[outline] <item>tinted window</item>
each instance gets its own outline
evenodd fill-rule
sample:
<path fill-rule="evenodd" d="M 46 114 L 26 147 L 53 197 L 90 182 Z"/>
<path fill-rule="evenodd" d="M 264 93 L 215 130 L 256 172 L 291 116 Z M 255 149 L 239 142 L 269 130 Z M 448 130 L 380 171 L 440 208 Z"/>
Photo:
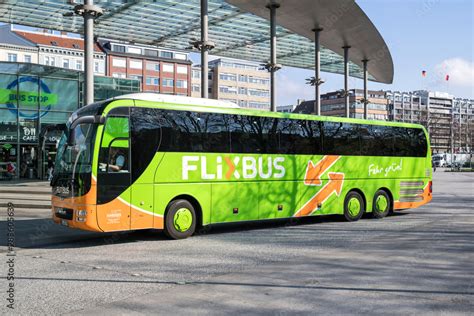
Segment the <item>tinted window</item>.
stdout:
<path fill-rule="evenodd" d="M 203 152 L 230 152 L 230 134 L 229 127 L 231 118 L 230 115 L 227 115 L 215 113 L 200 113 L 198 116 L 202 134 L 201 139 L 203 143 Z"/>
<path fill-rule="evenodd" d="M 323 150 L 325 154 L 336 155 L 360 155 L 360 143 L 358 127 L 356 124 L 341 123 L 333 122 L 323 122 Z"/>
<path fill-rule="evenodd" d="M 232 115 L 230 122 L 231 144 L 231 153 L 264 153 L 263 149 L 264 145 L 262 144 L 263 138 L 263 130 L 262 123 L 259 117 L 246 116 L 236 115 Z"/>
<path fill-rule="evenodd" d="M 361 154 L 368 156 L 394 156 L 393 139 L 393 134 L 392 127 L 371 125 L 363 125 L 361 128 Z"/>
<path fill-rule="evenodd" d="M 153 158 L 159 146 L 162 137 L 161 132 L 161 126 L 160 122 L 162 118 L 162 114 L 160 110 L 156 109 L 140 108 L 131 108 L 131 123 L 132 129 L 131 133 L 132 153 L 132 181 L 135 181 L 142 174 Z"/>
<path fill-rule="evenodd" d="M 133 137 L 131 146 L 135 148 L 132 161 L 138 174 L 145 169 L 149 162 L 140 163 L 135 161 L 150 161 L 155 151 L 184 152 L 198 152 L 290 154 L 301 154 L 310 155 L 315 154 L 381 156 L 402 156 L 425 157 L 427 149 L 426 139 L 422 129 L 332 122 L 326 122 L 280 118 L 250 116 L 226 114 L 136 108 L 132 110 Z M 146 160 L 138 159 L 141 155 L 146 155 Z"/>
<path fill-rule="evenodd" d="M 411 147 L 410 130 L 410 129 L 393 127 L 392 130 L 393 139 L 394 145 L 394 155 L 397 156 L 413 156 L 414 149 Z"/>

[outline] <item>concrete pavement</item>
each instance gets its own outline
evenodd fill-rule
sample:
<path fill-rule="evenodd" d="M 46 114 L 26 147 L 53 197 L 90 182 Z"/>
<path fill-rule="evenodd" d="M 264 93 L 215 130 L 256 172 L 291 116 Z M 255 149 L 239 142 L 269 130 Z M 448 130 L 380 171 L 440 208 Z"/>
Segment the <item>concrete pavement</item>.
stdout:
<path fill-rule="evenodd" d="M 102 235 L 76 231 L 52 224 L 48 219 L 30 217 L 16 220 L 18 243 L 16 274 L 16 312 L 22 314 L 156 314 L 201 315 L 216 314 L 428 314 L 433 315 L 456 314 L 472 314 L 474 310 L 474 173 L 450 173 L 436 172 L 434 179 L 434 198 L 431 204 L 380 220 L 364 219 L 354 223 L 342 222 L 337 216 L 304 220 L 297 224 L 285 222 L 220 226 L 186 240 L 170 241 L 158 233 L 150 231 Z M 5 225 L 0 223 L 3 237 Z"/>

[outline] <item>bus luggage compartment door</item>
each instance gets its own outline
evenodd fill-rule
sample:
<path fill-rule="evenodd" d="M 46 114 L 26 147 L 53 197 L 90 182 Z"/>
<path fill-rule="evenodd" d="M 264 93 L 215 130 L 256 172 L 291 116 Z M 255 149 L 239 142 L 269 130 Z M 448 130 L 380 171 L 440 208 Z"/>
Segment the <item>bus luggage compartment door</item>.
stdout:
<path fill-rule="evenodd" d="M 239 221 L 254 220 L 258 219 L 258 184 L 250 182 L 228 182 L 224 183 L 218 183 L 212 184 L 212 193 L 211 202 L 212 212 L 211 219 L 212 223 L 232 222 Z"/>

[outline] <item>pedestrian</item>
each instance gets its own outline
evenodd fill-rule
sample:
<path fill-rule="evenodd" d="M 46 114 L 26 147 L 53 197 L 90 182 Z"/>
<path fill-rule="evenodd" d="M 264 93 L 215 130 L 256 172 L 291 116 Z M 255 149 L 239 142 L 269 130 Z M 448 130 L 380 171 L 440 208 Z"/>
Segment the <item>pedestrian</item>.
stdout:
<path fill-rule="evenodd" d="M 15 175 L 16 168 L 14 164 L 11 162 L 10 161 L 7 165 L 7 171 L 6 175 L 8 179 L 9 180 L 13 179 Z"/>
<path fill-rule="evenodd" d="M 52 156 L 48 156 L 47 167 L 48 177 L 48 181 L 51 181 L 53 177 L 54 165 L 54 163 L 51 157 Z"/>

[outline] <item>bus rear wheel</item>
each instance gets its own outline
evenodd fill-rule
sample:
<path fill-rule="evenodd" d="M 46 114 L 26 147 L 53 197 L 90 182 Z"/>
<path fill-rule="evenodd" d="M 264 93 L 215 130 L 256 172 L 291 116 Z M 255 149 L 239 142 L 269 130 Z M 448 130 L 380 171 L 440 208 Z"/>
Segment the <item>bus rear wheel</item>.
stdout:
<path fill-rule="evenodd" d="M 165 234 L 169 237 L 173 239 L 182 239 L 190 237 L 195 232 L 196 226 L 196 214 L 195 210 L 193 206 L 189 201 L 182 199 L 171 201 L 168 205 L 165 220 Z"/>
<path fill-rule="evenodd" d="M 363 198 L 361 194 L 355 191 L 350 191 L 346 196 L 344 202 L 344 216 L 347 221 L 356 221 L 360 219 L 363 215 L 365 211 L 365 203 Z"/>
<path fill-rule="evenodd" d="M 374 195 L 372 213 L 372 217 L 380 219 L 385 217 L 389 214 L 391 207 L 391 201 L 390 197 L 386 191 L 382 190 L 378 190 Z"/>

